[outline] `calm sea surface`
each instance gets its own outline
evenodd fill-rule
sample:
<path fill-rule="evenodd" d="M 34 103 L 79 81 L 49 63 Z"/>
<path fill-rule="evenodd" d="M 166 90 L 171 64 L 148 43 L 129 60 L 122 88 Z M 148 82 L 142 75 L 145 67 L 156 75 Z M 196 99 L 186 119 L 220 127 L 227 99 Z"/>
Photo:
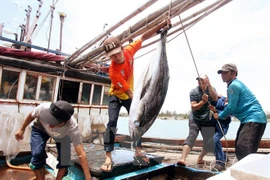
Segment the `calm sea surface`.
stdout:
<path fill-rule="evenodd" d="M 144 135 L 144 137 L 149 137 L 168 138 L 185 139 L 188 135 L 189 129 L 188 124 L 188 120 L 163 120 L 157 119 L 154 123 L 150 128 Z M 129 135 L 128 122 L 128 117 L 119 117 L 117 128 L 118 128 L 117 134 L 122 134 Z M 235 139 L 238 128 L 240 124 L 240 122 L 238 121 L 234 121 L 230 123 L 230 126 L 228 132 L 226 136 L 227 139 Z M 270 124 L 268 123 L 266 127 L 266 129 L 263 136 L 264 139 L 270 139 Z M 198 139 L 202 139 L 202 137 L 199 133 Z"/>

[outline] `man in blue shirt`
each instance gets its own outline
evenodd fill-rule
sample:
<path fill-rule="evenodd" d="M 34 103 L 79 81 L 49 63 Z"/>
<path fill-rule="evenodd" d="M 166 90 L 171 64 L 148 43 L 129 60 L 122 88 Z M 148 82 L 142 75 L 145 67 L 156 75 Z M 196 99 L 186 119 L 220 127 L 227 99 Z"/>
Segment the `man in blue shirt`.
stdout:
<path fill-rule="evenodd" d="M 239 128 L 237 134 L 235 142 L 235 150 L 237 159 L 240 160 L 246 156 L 251 153 L 256 153 L 259 147 L 260 142 L 265 130 L 267 121 L 266 115 L 261 106 L 259 102 L 252 92 L 242 82 L 237 79 L 238 72 L 237 65 L 230 63 L 222 66 L 222 70 L 218 70 L 218 74 L 221 74 L 222 80 L 227 83 L 227 91 L 228 103 L 226 107 L 223 111 L 214 114 L 214 118 L 221 121 L 225 119 L 230 114 L 236 117 L 241 123 Z"/>
<path fill-rule="evenodd" d="M 219 171 L 225 170 L 225 164 L 227 160 L 226 154 L 224 152 L 222 148 L 222 144 L 220 140 L 222 137 L 226 135 L 229 128 L 229 125 L 231 121 L 231 115 L 228 115 L 225 119 L 225 120 L 220 121 L 216 121 L 213 116 L 212 119 L 213 123 L 215 126 L 215 133 L 213 139 L 214 137 L 215 146 L 215 150 L 216 164 L 215 168 Z M 227 105 L 227 98 L 223 96 L 219 95 L 219 98 L 215 105 L 215 108 L 214 106 L 208 107 L 214 112 L 219 112 L 224 110 L 224 109 Z"/>

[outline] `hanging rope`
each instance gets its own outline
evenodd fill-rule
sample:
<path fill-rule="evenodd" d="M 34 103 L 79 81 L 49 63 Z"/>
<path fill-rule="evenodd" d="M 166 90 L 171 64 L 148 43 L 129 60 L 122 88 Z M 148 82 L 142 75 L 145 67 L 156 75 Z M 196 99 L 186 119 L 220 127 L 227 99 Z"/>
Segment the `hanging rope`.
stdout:
<path fill-rule="evenodd" d="M 195 60 L 194 55 L 193 57 L 193 53 L 191 49 L 189 41 L 187 37 L 183 23 L 181 18 L 179 14 L 179 16 L 180 22 L 182 26 L 183 32 L 185 36 L 185 38 L 187 42 L 189 49 L 189 50 L 191 54 L 192 58 L 196 71 L 199 78 L 200 80 L 200 77 L 197 66 Z"/>

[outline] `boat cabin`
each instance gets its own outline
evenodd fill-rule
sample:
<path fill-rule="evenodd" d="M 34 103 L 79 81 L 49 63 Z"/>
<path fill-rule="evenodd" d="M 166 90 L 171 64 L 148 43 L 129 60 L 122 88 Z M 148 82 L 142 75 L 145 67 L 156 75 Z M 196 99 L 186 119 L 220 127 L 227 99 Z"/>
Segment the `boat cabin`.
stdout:
<path fill-rule="evenodd" d="M 103 144 L 103 134 L 108 115 L 107 116 L 108 102 L 109 98 L 108 94 L 110 86 L 110 81 L 108 76 L 95 74 L 83 70 L 71 69 L 65 66 L 65 62 L 62 57 L 61 61 L 57 61 L 45 60 L 40 57 L 47 53 L 40 54 L 36 52 L 29 52 L 29 56 L 16 56 L 16 50 L 11 56 L 3 55 L 3 51 L 0 50 L 0 124 L 3 129 L 0 138 L 0 150 L 4 155 L 11 153 L 10 148 L 5 151 L 5 147 L 12 143 L 8 143 L 13 140 L 6 137 L 13 137 L 12 134 L 16 133 L 9 130 L 12 127 L 16 132 L 21 125 L 26 115 L 36 106 L 43 102 L 54 102 L 60 99 L 70 102 L 74 107 L 74 116 L 78 122 L 80 131 L 84 142 L 94 142 L 98 144 Z M 25 140 L 23 151 L 30 151 L 28 139 L 30 139 L 30 134 L 26 134 Z M 58 55 L 53 55 L 53 57 Z"/>
<path fill-rule="evenodd" d="M 86 109 L 90 109 L 87 114 L 91 114 L 91 112 L 100 114 L 102 110 L 107 109 L 108 99 L 108 93 L 110 86 L 110 82 L 108 78 L 99 77 L 95 77 L 95 75 L 91 75 L 87 76 L 86 74 L 78 72 L 69 72 L 72 73 L 77 73 L 79 77 L 85 75 L 85 78 L 78 78 L 68 77 L 65 73 L 67 72 L 55 72 L 53 68 L 51 72 L 39 72 L 33 69 L 10 66 L 0 64 L 0 107 L 3 111 L 24 113 L 24 108 L 28 106 L 35 106 L 42 102 L 53 102 L 60 99 L 65 100 L 73 104 L 77 112 L 82 112 Z M 16 110 L 9 107 L 14 106 L 18 107 Z M 4 57 L 0 56 L 1 62 Z M 12 62 L 15 64 L 18 62 Z M 42 68 L 41 66 L 36 68 Z"/>

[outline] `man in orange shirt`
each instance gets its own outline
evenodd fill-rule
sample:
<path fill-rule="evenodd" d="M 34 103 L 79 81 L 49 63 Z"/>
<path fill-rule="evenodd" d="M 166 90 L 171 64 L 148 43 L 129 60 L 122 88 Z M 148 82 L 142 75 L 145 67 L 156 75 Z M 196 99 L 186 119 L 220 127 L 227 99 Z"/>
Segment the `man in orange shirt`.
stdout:
<path fill-rule="evenodd" d="M 104 137 L 104 149 L 106 152 L 106 156 L 105 163 L 101 166 L 101 170 L 106 172 L 110 172 L 113 168 L 113 163 L 111 153 L 114 149 L 114 142 L 116 130 L 117 122 L 120 110 L 123 105 L 129 113 L 129 111 L 133 96 L 133 83 L 134 79 L 133 72 L 134 59 L 133 57 L 136 52 L 141 48 L 143 41 L 151 37 L 155 33 L 162 28 L 170 24 L 170 19 L 160 24 L 147 31 L 139 38 L 125 47 L 121 47 L 121 41 L 115 37 L 110 37 L 105 40 L 103 44 L 104 51 L 106 52 L 106 56 L 111 59 L 111 64 L 109 70 L 109 74 L 111 81 L 111 86 L 109 94 L 110 96 L 108 114 L 109 112 L 109 120 Z M 135 147 L 135 157 L 144 161 L 148 163 L 149 159 L 140 151 L 141 143 L 139 140 Z"/>

